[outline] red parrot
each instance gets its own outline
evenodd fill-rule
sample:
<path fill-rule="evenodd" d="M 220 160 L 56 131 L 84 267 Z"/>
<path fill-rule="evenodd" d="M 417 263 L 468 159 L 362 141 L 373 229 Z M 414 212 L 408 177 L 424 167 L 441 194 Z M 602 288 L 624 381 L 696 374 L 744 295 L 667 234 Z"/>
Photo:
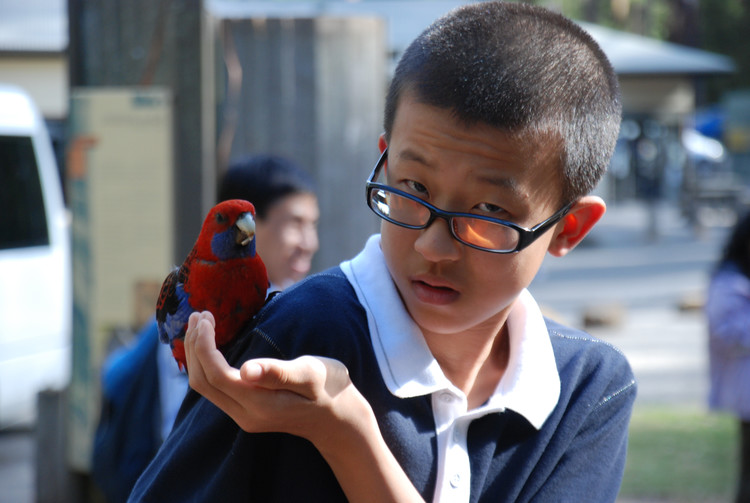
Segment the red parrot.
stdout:
<path fill-rule="evenodd" d="M 237 199 L 222 202 L 213 207 L 205 219 L 196 242 L 183 264 L 171 272 L 163 282 L 156 308 L 157 326 L 161 342 L 169 344 L 180 369 L 187 368 L 183 342 L 190 314 L 196 311 L 210 311 L 216 319 L 216 344 L 220 350 L 235 337 L 243 326 L 251 320 L 264 304 L 269 283 L 264 263 L 256 252 L 255 241 L 255 208 L 250 202 Z"/>

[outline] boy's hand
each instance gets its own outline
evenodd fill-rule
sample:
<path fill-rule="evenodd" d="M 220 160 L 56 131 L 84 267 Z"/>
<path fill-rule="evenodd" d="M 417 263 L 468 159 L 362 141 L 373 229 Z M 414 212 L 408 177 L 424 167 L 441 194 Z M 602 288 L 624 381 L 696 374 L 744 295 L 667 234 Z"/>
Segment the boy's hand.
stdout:
<path fill-rule="evenodd" d="M 224 411 L 246 432 L 282 432 L 300 436 L 312 442 L 331 467 L 349 501 L 424 502 L 383 440 L 372 408 L 351 382 L 347 368 L 339 361 L 323 357 L 303 356 L 294 360 L 258 359 L 246 361 L 240 370 L 231 367 L 216 347 L 214 335 L 215 321 L 210 312 L 191 314 L 185 340 L 190 386 Z"/>
<path fill-rule="evenodd" d="M 307 438 L 323 452 L 334 443 L 333 435 L 340 440 L 341 426 L 357 429 L 363 417 L 373 417 L 369 405 L 352 384 L 345 366 L 339 361 L 323 357 L 303 356 L 295 360 L 256 359 L 245 362 L 239 370 L 230 366 L 216 347 L 214 336 L 215 320 L 210 312 L 191 314 L 185 339 L 185 345 L 188 362 L 190 386 L 227 413 L 246 432 L 284 432 Z"/>

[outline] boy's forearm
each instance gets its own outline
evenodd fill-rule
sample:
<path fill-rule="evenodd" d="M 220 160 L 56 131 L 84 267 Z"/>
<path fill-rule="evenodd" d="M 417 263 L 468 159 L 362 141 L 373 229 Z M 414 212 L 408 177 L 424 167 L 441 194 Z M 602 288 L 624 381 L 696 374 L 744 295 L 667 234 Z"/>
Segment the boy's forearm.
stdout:
<path fill-rule="evenodd" d="M 347 410 L 350 420 L 344 419 L 342 427 L 334 434 L 327 437 L 325 441 L 314 443 L 328 463 L 347 497 L 350 503 L 365 502 L 425 502 L 422 498 L 384 441 L 373 412 L 369 405 L 361 395 L 352 387 L 357 396 L 353 398 L 355 405 Z"/>

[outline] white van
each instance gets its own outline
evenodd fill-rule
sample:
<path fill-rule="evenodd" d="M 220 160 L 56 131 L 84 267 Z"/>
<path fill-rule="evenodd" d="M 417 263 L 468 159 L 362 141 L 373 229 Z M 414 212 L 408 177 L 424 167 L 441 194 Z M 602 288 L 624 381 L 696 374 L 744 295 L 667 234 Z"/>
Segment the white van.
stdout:
<path fill-rule="evenodd" d="M 46 388 L 61 389 L 70 381 L 72 299 L 69 227 L 57 165 L 44 121 L 31 98 L 18 87 L 0 84 L 0 428 L 34 425 L 38 392 Z"/>

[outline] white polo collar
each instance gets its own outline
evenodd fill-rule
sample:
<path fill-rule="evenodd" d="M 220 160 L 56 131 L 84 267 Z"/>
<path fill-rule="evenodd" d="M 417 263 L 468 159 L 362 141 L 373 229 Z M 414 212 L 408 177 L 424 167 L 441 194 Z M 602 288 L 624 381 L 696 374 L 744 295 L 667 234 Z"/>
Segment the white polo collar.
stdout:
<path fill-rule="evenodd" d="M 341 268 L 354 289 L 360 302 L 366 311 L 372 343 L 384 381 L 393 395 L 403 398 L 425 395 L 448 389 L 455 391 L 456 389 L 445 376 L 430 351 L 419 328 L 407 313 L 388 270 L 380 245 L 380 235 L 374 235 L 369 238 L 363 251 L 351 260 L 342 263 Z M 545 322 L 538 306 L 529 292 L 524 289 L 516 300 L 507 320 L 511 351 L 507 370 L 495 392 L 481 409 L 487 412 L 508 408 L 522 415 L 536 428 L 540 428 L 556 405 L 560 395 L 560 382 L 553 351 Z"/>

